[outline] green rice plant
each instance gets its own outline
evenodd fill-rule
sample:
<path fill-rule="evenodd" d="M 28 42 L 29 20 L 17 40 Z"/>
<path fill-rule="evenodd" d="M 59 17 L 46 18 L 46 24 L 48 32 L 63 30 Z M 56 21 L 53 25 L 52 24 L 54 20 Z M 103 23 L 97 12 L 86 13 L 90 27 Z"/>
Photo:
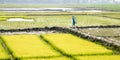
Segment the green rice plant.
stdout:
<path fill-rule="evenodd" d="M 6 18 L 1 18 L 0 16 L 0 21 L 6 21 L 8 19 Z"/>
<path fill-rule="evenodd" d="M 10 59 L 10 57 L 4 49 L 0 40 L 0 60 L 9 59 Z"/>
<path fill-rule="evenodd" d="M 66 27 L 71 27 L 72 25 L 71 16 L 40 16 L 34 17 L 34 16 L 30 18 L 32 18 L 36 21 L 32 22 L 12 22 L 4 21 L 0 21 L 0 29 L 16 29 L 27 28 L 42 27 L 48 26 L 49 27 L 55 26 Z M 79 15 L 81 16 L 76 16 L 77 24 L 77 26 L 92 26 L 107 25 L 120 25 L 120 20 L 112 19 L 103 17 L 91 16 L 83 16 Z"/>
<path fill-rule="evenodd" d="M 29 17 L 25 16 L 0 16 L 0 21 L 6 21 L 7 19 L 14 18 L 20 18 L 29 19 Z"/>
<path fill-rule="evenodd" d="M 0 16 L 0 21 L 6 21 L 11 18 L 20 18 L 29 19 L 29 17 L 25 16 Z"/>
<path fill-rule="evenodd" d="M 13 55 L 17 58 L 27 58 L 31 57 L 29 58 L 36 57 L 36 58 L 43 57 L 56 56 L 60 56 L 60 54 L 58 53 L 45 43 L 38 37 L 35 35 L 2 35 L 1 37 L 4 41 L 10 50 L 12 51 Z"/>
<path fill-rule="evenodd" d="M 94 8 L 99 8 L 105 10 L 110 10 L 119 11 L 120 9 L 120 4 L 89 4 L 86 6 Z"/>
<path fill-rule="evenodd" d="M 120 23 L 120 21 L 115 19 L 106 18 L 104 17 L 91 16 L 87 16 L 83 15 L 85 16 L 78 15 L 80 16 L 75 16 L 77 21 L 77 25 L 80 26 L 89 26 L 93 25 L 91 26 L 95 25 L 93 26 L 98 25 L 120 25 L 117 23 Z M 36 21 L 42 24 L 44 23 L 44 24 L 46 23 L 49 24 L 47 23 L 52 24 L 58 26 L 71 26 L 71 16 L 36 16 L 38 17 L 33 17 Z M 50 26 L 51 26 L 51 25 L 50 24 Z"/>
<path fill-rule="evenodd" d="M 27 18 L 27 16 L 0 16 L 0 18 Z"/>
<path fill-rule="evenodd" d="M 114 52 L 111 50 L 109 50 L 102 46 L 89 41 L 86 40 L 88 39 L 85 39 L 79 38 L 73 35 L 69 34 L 46 34 L 41 36 L 57 47 L 66 53 L 72 55 L 90 55 L 99 54 L 97 55 L 102 54 L 111 54 Z"/>
<path fill-rule="evenodd" d="M 81 26 L 90 26 L 103 25 L 120 25 L 117 23 L 120 23 L 120 21 L 115 19 L 106 18 L 104 17 L 90 16 L 76 16 L 76 18 L 78 22 L 78 24 L 76 25 Z"/>
<path fill-rule="evenodd" d="M 109 15 L 102 15 L 105 16 L 113 18 L 117 18 L 120 19 L 120 14 L 118 15 L 113 15 L 115 14 L 111 15 L 107 14 Z"/>
<path fill-rule="evenodd" d="M 120 55 L 103 55 L 101 56 L 80 56 L 76 57 L 79 59 L 77 60 L 120 60 Z"/>
<path fill-rule="evenodd" d="M 101 13 L 98 15 L 102 16 L 115 19 L 115 18 L 120 19 L 120 12 L 105 12 Z"/>

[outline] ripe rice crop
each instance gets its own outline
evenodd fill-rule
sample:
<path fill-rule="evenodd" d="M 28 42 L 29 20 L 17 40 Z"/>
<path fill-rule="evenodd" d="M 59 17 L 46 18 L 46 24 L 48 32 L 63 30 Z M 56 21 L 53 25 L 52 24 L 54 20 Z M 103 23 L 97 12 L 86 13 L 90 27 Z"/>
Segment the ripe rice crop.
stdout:
<path fill-rule="evenodd" d="M 4 49 L 1 44 L 1 41 L 0 44 L 0 60 L 5 59 L 9 59 L 10 58 L 6 51 Z"/>
<path fill-rule="evenodd" d="M 83 60 L 120 60 L 120 55 L 104 55 L 102 56 L 81 56 L 77 57 L 78 59 Z"/>
<path fill-rule="evenodd" d="M 28 58 L 31 57 L 29 58 L 36 57 L 37 58 L 42 57 L 57 56 L 61 55 L 55 51 L 49 46 L 45 43 L 38 37 L 35 35 L 4 35 L 0 37 L 2 37 L 2 38 L 5 42 L 8 47 L 13 53 L 14 56 L 18 58 L 24 58 L 24 57 Z"/>
<path fill-rule="evenodd" d="M 91 42 L 86 40 L 86 39 L 79 38 L 70 34 L 46 34 L 41 36 L 43 36 L 43 38 L 44 38 L 57 47 L 63 51 L 71 55 L 89 55 L 94 54 L 92 55 L 97 54 L 111 54 L 114 52 L 110 50 L 109 50 L 102 46 Z"/>
<path fill-rule="evenodd" d="M 39 59 L 39 58 L 34 59 L 36 58 L 30 59 L 32 58 L 26 59 L 20 59 L 23 60 L 71 60 L 69 58 L 65 57 L 56 57 L 52 58 L 43 58 Z"/>

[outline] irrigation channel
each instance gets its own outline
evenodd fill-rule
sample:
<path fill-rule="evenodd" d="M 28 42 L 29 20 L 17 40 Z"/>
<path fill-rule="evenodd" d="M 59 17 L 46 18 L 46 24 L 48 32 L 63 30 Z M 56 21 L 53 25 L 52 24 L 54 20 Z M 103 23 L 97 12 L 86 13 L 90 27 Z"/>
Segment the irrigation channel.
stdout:
<path fill-rule="evenodd" d="M 110 28 L 114 29 L 117 28 L 115 29 L 120 29 L 120 26 L 86 26 L 88 27 L 83 27 L 71 28 L 57 27 L 52 27 L 38 28 L 32 28 L 20 29 L 16 29 L 2 30 L 4 29 L 0 30 L 0 34 L 3 35 L 8 34 L 6 35 L 17 34 L 36 34 L 37 35 L 51 33 L 68 33 L 76 35 L 76 36 L 84 38 L 96 43 L 98 43 L 104 46 L 109 49 L 111 49 L 117 52 L 118 53 L 120 53 L 120 41 L 119 40 L 109 39 L 105 38 L 107 37 L 101 36 L 97 36 L 90 34 L 82 32 L 82 29 L 88 29 L 86 30 L 91 29 L 89 30 L 94 29 L 104 29 L 102 28 L 106 29 Z"/>

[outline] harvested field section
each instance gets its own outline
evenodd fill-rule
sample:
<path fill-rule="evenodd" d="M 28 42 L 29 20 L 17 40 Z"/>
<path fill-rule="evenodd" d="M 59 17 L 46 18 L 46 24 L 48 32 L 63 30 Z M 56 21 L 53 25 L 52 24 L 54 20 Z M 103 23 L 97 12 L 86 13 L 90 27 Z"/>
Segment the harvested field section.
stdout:
<path fill-rule="evenodd" d="M 38 37 L 35 35 L 5 35 L 1 36 L 2 38 L 5 42 L 8 47 L 13 53 L 13 55 L 17 58 L 33 58 L 31 57 L 36 58 L 42 58 L 47 57 L 60 56 L 60 54 L 55 51 L 49 46 L 45 43 Z"/>
<path fill-rule="evenodd" d="M 98 36 L 109 37 L 120 36 L 120 28 L 87 28 L 86 29 L 82 29 L 78 30 L 84 33 L 87 33 L 91 35 Z"/>
<path fill-rule="evenodd" d="M 118 43 L 120 43 L 120 28 L 88 28 L 84 29 L 81 29 L 78 31 L 89 35 L 98 37 L 107 39 L 108 41 L 112 41 Z"/>
<path fill-rule="evenodd" d="M 79 38 L 70 34 L 44 34 L 46 35 L 42 35 L 42 37 L 49 41 L 51 43 L 55 46 L 57 47 L 66 53 L 70 55 L 94 55 L 99 54 L 97 55 L 102 54 L 110 54 L 114 53 L 110 50 L 109 50 L 102 46 L 91 42 L 86 40 L 86 39 Z"/>

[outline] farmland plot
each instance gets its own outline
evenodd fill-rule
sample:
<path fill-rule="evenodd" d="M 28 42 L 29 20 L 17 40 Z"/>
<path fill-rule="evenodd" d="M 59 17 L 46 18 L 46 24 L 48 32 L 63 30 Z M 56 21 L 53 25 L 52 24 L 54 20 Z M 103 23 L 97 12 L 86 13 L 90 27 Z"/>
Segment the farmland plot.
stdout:
<path fill-rule="evenodd" d="M 100 17 L 101 16 L 108 17 L 109 18 L 120 19 L 120 12 L 110 12 L 106 13 L 101 13 Z"/>
<path fill-rule="evenodd" d="M 55 56 L 60 56 L 60 54 L 53 50 L 50 46 L 45 43 L 35 35 L 5 35 L 1 36 L 2 38 L 5 42 L 8 47 L 13 53 L 13 55 L 17 58 L 24 58 L 22 59 L 27 58 L 33 58 L 31 57 L 36 58 L 41 58 Z"/>
<path fill-rule="evenodd" d="M 47 35 L 42 35 L 43 39 L 44 38 L 55 46 L 57 47 L 66 53 L 72 55 L 94 55 L 99 54 L 97 55 L 102 54 L 110 54 L 114 53 L 110 50 L 109 50 L 102 46 L 88 41 L 84 39 L 80 38 L 77 37 L 70 34 L 45 34 Z"/>
<path fill-rule="evenodd" d="M 0 60 L 5 59 L 10 59 L 10 57 L 7 53 L 2 46 L 1 40 L 0 42 Z"/>
<path fill-rule="evenodd" d="M 70 60 L 69 58 L 65 57 L 53 57 L 51 58 L 43 58 L 39 59 L 41 58 L 37 58 L 35 59 L 35 58 L 23 59 L 20 60 Z"/>
<path fill-rule="evenodd" d="M 82 29 L 78 30 L 84 33 L 86 33 L 96 36 L 101 36 L 105 37 L 114 36 L 120 36 L 120 28 L 91 28 L 87 29 Z"/>
<path fill-rule="evenodd" d="M 84 33 L 95 36 L 100 37 L 106 38 L 108 40 L 113 40 L 119 42 L 120 42 L 120 28 L 91 28 L 87 29 L 81 29 L 80 32 Z"/>
<path fill-rule="evenodd" d="M 67 16 L 29 16 L 29 18 L 31 18 L 35 20 L 35 22 L 12 22 L 4 21 L 0 21 L 0 29 L 16 29 L 27 28 L 42 27 L 48 26 L 49 27 L 55 26 L 66 27 L 71 27 L 72 26 L 71 21 L 71 16 L 69 15 L 65 15 Z M 77 26 L 92 26 L 107 25 L 120 25 L 120 21 L 116 19 L 112 19 L 103 17 L 91 16 L 87 16 L 77 15 L 75 16 L 77 20 Z"/>
<path fill-rule="evenodd" d="M 80 60 L 119 60 L 120 59 L 120 55 L 104 55 L 102 56 L 78 56 L 77 58 Z"/>

